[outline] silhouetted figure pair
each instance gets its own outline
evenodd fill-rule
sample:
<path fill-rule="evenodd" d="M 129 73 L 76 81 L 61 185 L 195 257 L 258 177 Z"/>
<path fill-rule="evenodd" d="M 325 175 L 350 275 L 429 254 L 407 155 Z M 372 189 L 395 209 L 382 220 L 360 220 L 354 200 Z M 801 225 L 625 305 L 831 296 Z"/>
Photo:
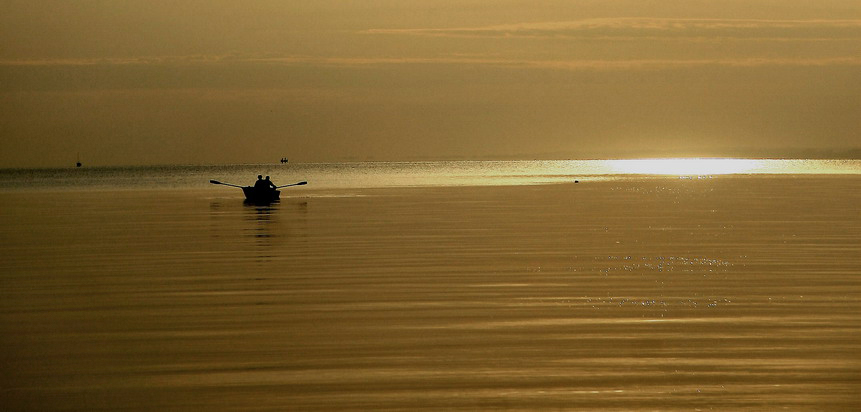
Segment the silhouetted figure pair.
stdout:
<path fill-rule="evenodd" d="M 265 181 L 262 176 L 263 175 L 258 175 L 258 180 L 255 182 L 254 187 L 257 190 L 261 190 L 276 189 L 276 185 L 270 181 L 270 177 L 266 175 Z"/>

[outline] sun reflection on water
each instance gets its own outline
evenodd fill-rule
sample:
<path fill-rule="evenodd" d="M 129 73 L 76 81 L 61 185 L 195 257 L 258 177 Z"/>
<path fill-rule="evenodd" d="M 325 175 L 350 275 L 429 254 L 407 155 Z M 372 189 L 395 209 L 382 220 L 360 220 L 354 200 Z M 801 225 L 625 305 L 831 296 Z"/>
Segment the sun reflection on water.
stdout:
<path fill-rule="evenodd" d="M 762 168 L 764 160 L 754 159 L 718 158 L 670 158 L 666 159 L 642 159 L 608 160 L 607 164 L 615 173 L 632 174 L 675 175 L 703 175 L 749 173 L 754 172 Z"/>

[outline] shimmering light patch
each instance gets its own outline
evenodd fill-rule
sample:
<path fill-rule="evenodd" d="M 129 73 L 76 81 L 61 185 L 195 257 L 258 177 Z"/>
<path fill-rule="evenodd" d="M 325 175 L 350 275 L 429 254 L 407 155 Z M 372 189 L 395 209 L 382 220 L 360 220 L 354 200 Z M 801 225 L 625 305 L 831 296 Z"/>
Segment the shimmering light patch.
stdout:
<path fill-rule="evenodd" d="M 230 193 L 242 195 L 223 186 L 215 187 L 208 182 L 210 178 L 236 184 L 250 184 L 257 174 L 270 175 L 278 185 L 303 180 L 308 181 L 310 185 L 290 188 L 288 193 L 294 195 L 309 189 L 347 189 L 399 187 L 478 186 L 500 186 L 545 184 L 639 179 L 666 176 L 694 176 L 726 174 L 760 174 L 861 175 L 861 159 L 791 159 L 679 158 L 674 159 L 605 160 L 428 161 L 422 162 L 291 163 L 284 165 L 264 164 L 242 165 L 99 167 L 41 169 L 0 169 L 0 192 L 12 190 L 132 190 L 165 188 L 182 189 L 205 189 L 217 196 Z M 309 196 L 331 196 L 327 194 L 304 192 Z M 339 191 L 338 197 L 356 195 Z"/>
<path fill-rule="evenodd" d="M 763 161 L 754 159 L 710 158 L 671 158 L 669 159 L 641 159 L 619 160 L 607 160 L 608 165 L 614 172 L 628 174 L 678 175 L 703 175 L 749 173 L 754 172 L 762 166 Z"/>

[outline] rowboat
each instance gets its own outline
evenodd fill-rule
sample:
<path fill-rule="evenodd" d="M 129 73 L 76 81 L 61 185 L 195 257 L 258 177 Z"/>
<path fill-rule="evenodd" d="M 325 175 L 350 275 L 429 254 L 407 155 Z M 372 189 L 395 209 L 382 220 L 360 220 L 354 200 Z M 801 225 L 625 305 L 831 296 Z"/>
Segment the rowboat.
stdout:
<path fill-rule="evenodd" d="M 295 186 L 306 185 L 307 181 L 300 182 L 286 185 L 278 186 L 274 188 L 265 187 L 241 186 L 229 183 L 225 183 L 215 180 L 210 180 L 210 183 L 220 185 L 230 186 L 242 189 L 247 203 L 266 204 L 279 201 L 280 199 L 280 193 L 279 188 Z"/>
<path fill-rule="evenodd" d="M 269 188 L 256 188 L 252 186 L 241 187 L 246 198 L 246 202 L 253 203 L 269 203 L 279 201 L 280 197 L 280 192 L 281 191 Z"/>

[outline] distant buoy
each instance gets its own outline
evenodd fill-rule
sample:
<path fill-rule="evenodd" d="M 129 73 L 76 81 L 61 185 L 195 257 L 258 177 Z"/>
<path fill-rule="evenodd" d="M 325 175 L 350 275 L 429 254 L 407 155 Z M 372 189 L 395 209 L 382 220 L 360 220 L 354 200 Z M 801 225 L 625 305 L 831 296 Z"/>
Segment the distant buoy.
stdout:
<path fill-rule="evenodd" d="M 76 167 L 81 167 L 82 165 L 82 163 L 81 162 L 77 162 L 76 165 Z"/>

